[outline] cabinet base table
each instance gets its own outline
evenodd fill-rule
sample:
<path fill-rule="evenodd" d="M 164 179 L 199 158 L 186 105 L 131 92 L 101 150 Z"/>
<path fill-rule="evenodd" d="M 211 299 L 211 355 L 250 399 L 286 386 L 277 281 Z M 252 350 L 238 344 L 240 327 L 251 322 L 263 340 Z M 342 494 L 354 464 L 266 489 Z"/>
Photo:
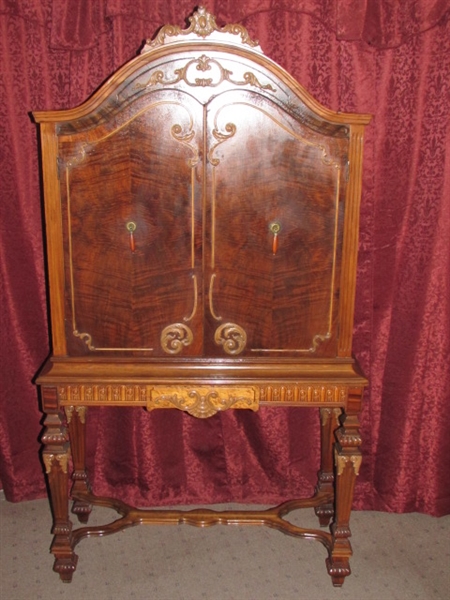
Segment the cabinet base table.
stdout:
<path fill-rule="evenodd" d="M 218 524 L 268 526 L 286 534 L 321 542 L 328 552 L 327 569 L 335 586 L 341 586 L 346 576 L 350 574 L 349 559 L 352 553 L 349 524 L 354 483 L 361 463 L 359 423 L 358 418 L 365 379 L 356 372 L 351 362 L 343 362 L 332 369 L 326 364 L 327 379 L 321 379 L 309 375 L 318 365 L 303 365 L 295 382 L 291 380 L 247 379 L 257 374 L 247 367 L 244 385 L 241 378 L 234 380 L 236 368 L 230 368 L 225 383 L 192 380 L 175 385 L 159 380 L 152 384 L 154 373 L 145 365 L 126 365 L 127 377 L 121 381 L 119 374 L 124 365 L 114 364 L 114 376 L 105 377 L 105 370 L 112 370 L 110 365 L 90 363 L 90 369 L 102 372 L 102 379 L 92 375 L 82 383 L 78 373 L 84 364 L 50 362 L 40 377 L 45 422 L 43 459 L 48 477 L 54 519 L 52 551 L 55 557 L 54 569 L 63 581 L 70 582 L 77 565 L 77 557 L 74 550 L 79 541 L 87 537 L 108 535 L 136 525 L 187 524 L 202 527 Z M 175 408 L 186 411 L 196 418 L 207 418 L 218 412 L 232 407 L 251 410 L 272 406 L 319 407 L 321 430 L 321 466 L 314 495 L 310 498 L 290 500 L 268 510 L 244 510 L 216 511 L 208 509 L 184 510 L 153 509 L 147 510 L 138 509 L 118 499 L 97 496 L 92 493 L 85 464 L 85 430 L 89 406 L 125 406 L 144 407 L 150 410 L 158 408 Z M 293 510 L 313 507 L 322 529 L 332 523 L 330 530 L 306 529 L 293 524 L 286 518 Z M 93 505 L 114 509 L 121 517 L 109 524 L 91 527 L 87 524 Z M 72 511 L 85 526 L 73 529 L 69 514 L 69 499 L 73 500 Z M 68 472 L 73 461 L 73 474 Z"/>

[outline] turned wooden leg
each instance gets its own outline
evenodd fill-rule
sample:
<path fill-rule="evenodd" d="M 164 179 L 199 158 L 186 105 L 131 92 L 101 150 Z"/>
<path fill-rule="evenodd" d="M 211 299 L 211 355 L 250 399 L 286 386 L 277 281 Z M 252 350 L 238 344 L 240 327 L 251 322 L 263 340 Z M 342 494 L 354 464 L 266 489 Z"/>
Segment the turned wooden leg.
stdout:
<path fill-rule="evenodd" d="M 54 570 L 59 574 L 62 581 L 70 582 L 77 563 L 77 555 L 73 552 L 74 544 L 72 534 L 72 524 L 69 518 L 68 476 L 70 447 L 66 428 L 64 424 L 64 415 L 57 406 L 57 394 L 55 388 L 43 388 L 43 404 L 46 415 L 44 422 L 44 432 L 42 436 L 42 442 L 44 446 L 42 455 L 47 476 L 53 519 L 53 525 L 52 532 L 54 536 L 50 551 L 55 555 Z"/>
<path fill-rule="evenodd" d="M 361 454 L 360 449 L 361 441 L 358 416 L 361 404 L 362 389 L 352 389 L 349 393 L 349 398 L 346 410 L 341 418 L 342 426 L 336 431 L 335 458 L 336 477 L 335 486 L 335 517 L 331 530 L 333 538 L 333 546 L 327 561 L 327 567 L 334 586 L 341 587 L 346 577 L 350 574 L 349 560 L 352 554 L 351 544 L 349 540 L 351 533 L 349 525 L 355 481 L 361 464 Z"/>
<path fill-rule="evenodd" d="M 74 498 L 72 512 L 77 515 L 78 519 L 81 523 L 87 523 L 93 506 L 87 502 L 77 498 L 77 493 L 90 493 L 91 490 L 86 470 L 86 442 L 85 429 L 87 408 L 79 406 L 67 406 L 65 408 L 70 438 L 72 455 L 74 470 L 72 476 L 73 483 L 71 493 Z"/>
<path fill-rule="evenodd" d="M 333 499 L 329 502 L 323 504 L 315 508 L 315 512 L 319 519 L 320 526 L 324 527 L 328 526 L 330 521 L 334 515 L 334 457 L 333 452 L 335 437 L 335 432 L 339 425 L 339 417 L 342 411 L 342 408 L 320 408 L 321 430 L 321 465 L 318 474 L 318 482 L 316 488 L 316 495 L 324 492 L 332 495 Z"/>

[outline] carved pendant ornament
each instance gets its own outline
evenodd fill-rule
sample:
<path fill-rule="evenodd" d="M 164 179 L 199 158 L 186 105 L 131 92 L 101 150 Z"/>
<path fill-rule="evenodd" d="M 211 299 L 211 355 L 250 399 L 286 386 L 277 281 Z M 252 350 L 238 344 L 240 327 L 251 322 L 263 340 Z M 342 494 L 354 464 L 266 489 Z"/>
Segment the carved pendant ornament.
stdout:
<path fill-rule="evenodd" d="M 231 409 L 250 409 L 254 411 L 258 410 L 259 406 L 256 387 L 199 386 L 194 389 L 189 386 L 154 386 L 151 393 L 151 398 L 147 405 L 148 411 L 157 408 L 175 408 L 187 412 L 197 418 L 208 418 L 220 411 Z"/>

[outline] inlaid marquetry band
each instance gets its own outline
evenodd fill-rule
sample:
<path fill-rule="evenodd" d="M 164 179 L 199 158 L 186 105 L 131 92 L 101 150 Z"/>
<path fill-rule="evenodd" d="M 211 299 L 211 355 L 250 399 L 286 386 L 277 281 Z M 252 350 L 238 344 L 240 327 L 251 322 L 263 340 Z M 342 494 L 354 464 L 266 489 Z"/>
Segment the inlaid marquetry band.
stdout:
<path fill-rule="evenodd" d="M 261 403 L 313 405 L 334 404 L 345 405 L 348 398 L 348 387 L 339 385 L 301 384 L 285 385 L 281 384 L 265 385 L 255 385 L 244 388 L 240 385 L 213 385 L 196 386 L 195 384 L 179 386 L 175 385 L 115 384 L 78 384 L 76 385 L 62 385 L 57 388 L 59 404 L 65 407 L 68 421 L 71 417 L 74 407 L 80 408 L 91 405 L 103 405 L 144 406 L 154 408 L 178 408 L 182 410 L 187 410 L 184 406 L 190 406 L 195 404 L 195 397 L 190 397 L 186 405 L 168 398 L 180 398 L 180 388 L 186 393 L 195 392 L 200 396 L 205 397 L 211 392 L 218 394 L 217 404 L 220 411 L 232 408 L 249 408 L 253 410 Z M 253 404 L 247 405 L 247 395 L 243 404 L 232 401 L 227 405 L 222 398 L 239 398 L 241 389 L 251 389 L 255 399 Z M 207 400 L 196 399 L 201 403 L 207 404 L 215 398 L 210 395 Z M 80 419 L 84 419 L 84 413 L 77 410 Z M 160 396 L 167 395 L 164 403 Z M 336 409 L 336 418 L 341 409 Z M 198 411 L 204 413 L 203 408 Z M 156 402 L 156 397 L 161 399 Z"/>
<path fill-rule="evenodd" d="M 346 386 L 330 385 L 315 385 L 298 384 L 290 386 L 283 386 L 271 385 L 260 388 L 260 400 L 261 402 L 313 404 L 334 403 L 345 404 L 348 398 L 348 389 Z"/>
<path fill-rule="evenodd" d="M 190 386 L 172 386 L 155 386 L 151 393 L 151 398 L 147 405 L 148 410 L 159 408 L 175 408 L 187 412 L 196 418 L 208 418 L 220 411 L 231 409 L 249 409 L 254 411 L 258 410 L 259 406 L 257 389 L 253 387 L 223 386 L 198 386 L 194 388 Z"/>
<path fill-rule="evenodd" d="M 58 386 L 58 397 L 61 405 L 71 407 L 77 405 L 100 405 L 107 404 L 130 405 L 145 405 L 150 397 L 150 392 L 153 386 L 139 385 L 70 385 Z"/>

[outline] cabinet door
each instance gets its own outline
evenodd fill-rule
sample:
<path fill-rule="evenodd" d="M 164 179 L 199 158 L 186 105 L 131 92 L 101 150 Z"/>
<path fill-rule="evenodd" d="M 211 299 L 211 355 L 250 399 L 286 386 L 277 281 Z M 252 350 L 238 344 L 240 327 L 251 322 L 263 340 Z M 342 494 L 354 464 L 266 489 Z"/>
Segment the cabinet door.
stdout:
<path fill-rule="evenodd" d="M 215 98 L 208 107 L 207 136 L 208 146 L 207 219 L 205 256 L 206 320 L 205 346 L 208 352 L 220 355 L 275 356 L 330 356 L 336 353 L 340 265 L 342 241 L 347 139 L 309 128 L 263 96 L 247 92 L 231 91 Z"/>
<path fill-rule="evenodd" d="M 161 92 L 143 98 L 110 118 L 100 117 L 100 124 L 92 129 L 60 137 L 60 171 L 65 249 L 66 301 L 66 328 L 69 353 L 143 353 L 147 356 L 189 355 L 202 352 L 202 316 L 198 298 L 201 281 L 200 262 L 196 254 L 201 228 L 199 203 L 202 185 L 199 181 L 199 143 L 202 139 L 201 106 L 189 97 L 180 98 L 175 93 Z"/>

